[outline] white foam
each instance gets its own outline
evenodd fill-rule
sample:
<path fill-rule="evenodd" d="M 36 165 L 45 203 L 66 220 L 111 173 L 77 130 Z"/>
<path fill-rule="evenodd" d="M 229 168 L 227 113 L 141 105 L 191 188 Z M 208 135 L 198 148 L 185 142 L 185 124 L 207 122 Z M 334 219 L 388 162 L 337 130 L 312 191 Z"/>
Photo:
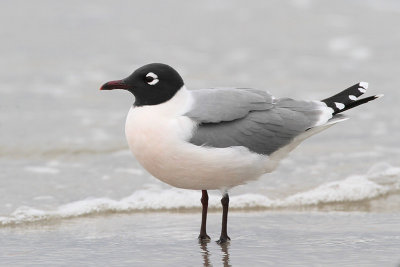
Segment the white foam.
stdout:
<path fill-rule="evenodd" d="M 352 201 L 359 201 L 365 199 L 370 199 L 389 192 L 390 188 L 380 185 L 369 180 L 363 176 L 351 176 L 344 180 L 336 181 L 324 184 L 312 190 L 305 192 L 296 194 L 287 198 L 285 202 L 292 205 L 312 205 L 326 203 Z"/>
<path fill-rule="evenodd" d="M 200 209 L 200 196 L 199 191 L 184 190 L 176 189 L 162 189 L 156 186 L 153 186 L 146 189 L 136 191 L 131 195 L 120 200 L 115 200 L 107 198 L 90 198 L 66 204 L 61 206 L 54 210 L 42 210 L 25 206 L 20 207 L 8 216 L 0 217 L 0 225 L 9 225 L 54 219 L 70 218 L 100 213 L 115 212 L 154 211 L 186 209 Z M 230 207 L 239 209 L 246 208 L 276 208 L 295 207 L 342 202 L 349 202 L 365 200 L 381 196 L 393 192 L 397 192 L 400 188 L 400 168 L 395 167 L 385 164 L 377 164 L 371 168 L 367 175 L 357 175 L 351 176 L 345 179 L 326 183 L 307 191 L 297 193 L 282 199 L 271 199 L 264 195 L 256 194 L 244 194 L 231 197 Z M 220 208 L 220 195 L 210 193 L 209 208 Z"/>
<path fill-rule="evenodd" d="M 27 166 L 26 168 L 25 166 L 25 171 L 37 173 L 46 174 L 57 174 L 61 171 L 59 169 L 53 168 L 42 166 Z"/>

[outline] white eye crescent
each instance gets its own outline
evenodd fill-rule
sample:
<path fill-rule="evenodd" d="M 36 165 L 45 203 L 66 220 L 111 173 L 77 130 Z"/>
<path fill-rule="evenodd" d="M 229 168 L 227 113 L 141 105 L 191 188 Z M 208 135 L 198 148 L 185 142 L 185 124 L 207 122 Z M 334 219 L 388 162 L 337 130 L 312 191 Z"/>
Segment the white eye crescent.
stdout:
<path fill-rule="evenodd" d="M 145 81 L 146 79 L 146 82 L 150 85 L 154 85 L 158 83 L 159 81 L 158 76 L 152 72 L 149 72 L 146 76 Z"/>

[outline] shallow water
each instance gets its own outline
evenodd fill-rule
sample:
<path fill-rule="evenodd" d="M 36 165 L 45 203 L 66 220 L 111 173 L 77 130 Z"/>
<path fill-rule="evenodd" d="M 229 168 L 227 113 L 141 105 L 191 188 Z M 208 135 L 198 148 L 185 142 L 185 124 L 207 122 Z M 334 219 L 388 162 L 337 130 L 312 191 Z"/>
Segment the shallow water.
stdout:
<path fill-rule="evenodd" d="M 231 235 L 236 237 L 229 248 L 231 264 L 243 264 L 247 260 L 257 265 L 286 261 L 291 264 L 313 263 L 317 265 L 334 264 L 335 259 L 347 264 L 351 262 L 396 264 L 395 255 L 380 258 L 399 248 L 396 230 L 400 208 L 399 84 L 400 32 L 395 30 L 400 23 L 400 5 L 398 1 L 313 1 L 309 0 L 275 1 L 254 1 L 250 4 L 237 1 L 208 1 L 196 3 L 145 1 L 85 1 L 21 1 L 0 2 L 0 59 L 0 221 L 2 262 L 23 264 L 29 255 L 38 263 L 57 259 L 67 261 L 70 256 L 76 254 L 75 263 L 84 262 L 83 250 L 92 255 L 91 262 L 112 260 L 122 265 L 135 260 L 145 266 L 152 252 L 183 246 L 182 257 L 165 265 L 185 262 L 198 264 L 205 255 L 195 241 L 200 215 L 200 192 L 173 189 L 150 176 L 135 160 L 128 150 L 124 135 L 124 119 L 134 98 L 125 92 L 99 92 L 101 83 L 127 76 L 137 67 L 153 61 L 168 63 L 180 71 L 189 89 L 216 86 L 254 87 L 268 90 L 278 97 L 288 96 L 299 99 L 323 99 L 357 82 L 365 80 L 371 84 L 367 94 L 385 94 L 384 98 L 347 112 L 351 119 L 311 138 L 298 147 L 275 172 L 247 185 L 236 187 L 231 192 Z M 306 228 L 307 236 L 301 243 L 293 242 L 293 236 L 268 242 L 273 234 L 296 231 L 302 225 Z M 141 236 L 140 250 L 136 257 L 130 259 L 135 235 L 141 235 L 142 227 L 159 230 L 160 238 L 150 233 Z M 214 243 L 209 243 L 210 263 L 220 266 L 224 253 Z M 220 210 L 219 192 L 210 192 L 210 211 Z M 371 241 L 354 244 L 351 237 L 369 236 L 369 230 L 373 228 Z M 102 259 L 92 248 L 102 251 L 102 245 L 115 252 L 115 257 L 106 253 Z M 271 217 L 277 220 L 266 228 L 260 228 L 257 218 L 268 221 Z M 322 221 L 317 235 L 309 226 L 313 219 Z M 217 214 L 212 214 L 215 237 L 219 226 Z M 336 219 L 341 225 L 350 220 L 351 226 L 336 231 Z M 291 216 L 308 225 L 284 222 Z M 254 234 L 244 238 L 242 223 Z M 99 225 L 106 232 L 92 230 L 88 225 Z M 152 259 L 162 265 L 166 258 L 162 256 Z M 114 225 L 126 226 L 122 235 Z M 93 238 L 86 242 L 79 238 L 81 234 Z M 320 239 L 325 230 L 329 241 Z M 177 233 L 165 242 L 169 233 Z M 355 252 L 360 244 L 361 254 Z M 306 256 L 304 248 L 313 255 Z M 163 231 L 164 221 L 169 223 Z M 115 238 L 117 243 L 107 243 Z"/>
<path fill-rule="evenodd" d="M 168 213 L 160 213 L 101 216 L 13 228 L 0 229 L 0 240 L 3 240 L 0 258 L 3 265 L 22 265 L 26 264 L 55 265 L 82 265 L 96 266 L 100 265 L 125 266 L 241 266 L 245 265 L 264 266 L 294 266 L 298 265 L 339 266 L 395 266 L 400 263 L 398 249 L 400 245 L 400 214 L 348 213 L 297 213 L 265 212 L 249 213 L 233 212 L 229 220 L 229 228 L 232 242 L 221 246 L 214 241 L 219 237 L 220 214 L 214 213 L 209 214 L 208 231 L 213 240 L 209 242 L 199 243 L 196 238 L 200 217 L 196 214 Z"/>

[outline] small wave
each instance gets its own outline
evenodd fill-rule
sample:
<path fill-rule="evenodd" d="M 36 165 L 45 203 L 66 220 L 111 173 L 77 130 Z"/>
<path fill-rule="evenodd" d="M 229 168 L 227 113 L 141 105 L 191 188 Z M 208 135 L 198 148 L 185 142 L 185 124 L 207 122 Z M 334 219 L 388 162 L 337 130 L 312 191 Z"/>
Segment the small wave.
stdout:
<path fill-rule="evenodd" d="M 44 157 L 53 158 L 58 156 L 77 155 L 92 155 L 111 154 L 115 156 L 130 154 L 130 152 L 125 145 L 116 144 L 100 149 L 96 147 L 91 147 L 87 145 L 84 147 L 75 146 L 65 147 L 47 147 L 43 145 L 39 147 L 5 147 L 0 145 L 0 156 L 10 158 L 21 158 L 40 157 Z"/>
<path fill-rule="evenodd" d="M 42 166 L 27 166 L 29 167 L 25 167 L 25 171 L 36 173 L 45 174 L 57 174 L 61 171 L 59 169 L 53 168 Z"/>
<path fill-rule="evenodd" d="M 183 190 L 177 189 L 164 189 L 153 187 L 154 188 L 140 190 L 136 191 L 131 195 L 120 200 L 115 200 L 107 198 L 90 198 L 63 205 L 54 210 L 47 211 L 25 206 L 20 207 L 8 216 L 0 217 L 0 225 L 5 226 L 25 223 L 78 217 L 83 216 L 120 212 L 178 211 L 188 211 L 200 208 L 198 191 Z M 400 168 L 391 167 L 385 165 L 377 167 L 373 167 L 370 171 L 368 175 L 363 175 L 351 176 L 342 180 L 326 183 L 307 191 L 294 194 L 283 199 L 271 199 L 264 195 L 256 194 L 244 194 L 231 197 L 230 206 L 231 209 L 272 209 L 300 207 L 305 207 L 315 205 L 336 203 L 355 202 L 372 199 L 400 191 Z M 211 194 L 209 202 L 209 209 L 215 209 L 220 208 L 219 196 Z"/>

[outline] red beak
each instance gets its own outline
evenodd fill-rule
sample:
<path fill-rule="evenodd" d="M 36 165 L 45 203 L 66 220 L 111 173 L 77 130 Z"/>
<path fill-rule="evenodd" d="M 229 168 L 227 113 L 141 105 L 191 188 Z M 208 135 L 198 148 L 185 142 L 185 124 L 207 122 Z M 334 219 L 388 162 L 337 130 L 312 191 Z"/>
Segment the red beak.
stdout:
<path fill-rule="evenodd" d="M 114 81 L 111 81 L 104 84 L 100 87 L 100 90 L 105 90 L 122 89 L 128 89 L 128 85 L 122 80 L 118 80 Z"/>

